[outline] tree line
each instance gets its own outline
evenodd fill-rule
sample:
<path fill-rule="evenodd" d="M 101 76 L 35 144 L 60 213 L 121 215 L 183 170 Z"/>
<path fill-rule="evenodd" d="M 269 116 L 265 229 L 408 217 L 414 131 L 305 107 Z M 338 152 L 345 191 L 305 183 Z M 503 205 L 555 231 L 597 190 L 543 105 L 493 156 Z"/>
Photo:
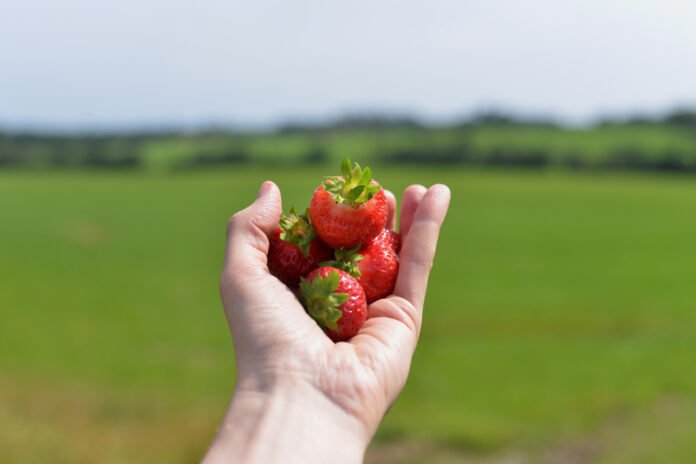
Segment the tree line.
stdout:
<path fill-rule="evenodd" d="M 696 111 L 676 110 L 660 118 L 636 117 L 602 120 L 587 129 L 570 129 L 550 119 L 532 119 L 491 112 L 445 125 L 433 126 L 414 118 L 401 116 L 353 115 L 319 123 L 290 123 L 262 133 L 218 129 L 193 132 L 173 131 L 92 134 L 72 134 L 0 131 L 0 169 L 92 168 L 97 169 L 143 169 L 155 164 L 170 169 L 189 169 L 214 165 L 254 163 L 320 164 L 345 155 L 370 158 L 370 162 L 409 164 L 468 165 L 538 168 L 548 166 L 558 166 L 570 169 L 627 169 L 673 171 L 696 171 Z"/>

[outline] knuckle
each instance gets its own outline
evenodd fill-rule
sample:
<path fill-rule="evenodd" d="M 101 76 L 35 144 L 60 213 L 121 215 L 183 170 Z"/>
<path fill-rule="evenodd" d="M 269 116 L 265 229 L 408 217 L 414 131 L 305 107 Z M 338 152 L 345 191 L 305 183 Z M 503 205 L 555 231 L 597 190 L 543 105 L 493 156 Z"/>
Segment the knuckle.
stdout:
<path fill-rule="evenodd" d="M 227 223 L 227 229 L 228 235 L 232 233 L 240 227 L 243 223 L 244 219 L 241 211 L 236 213 L 230 217 Z"/>
<path fill-rule="evenodd" d="M 436 217 L 430 215 L 426 215 L 421 217 L 417 217 L 414 221 L 414 226 L 418 226 L 422 227 L 430 232 L 438 232 L 442 224 L 442 220 Z"/>
<path fill-rule="evenodd" d="M 433 264 L 434 264 L 432 259 L 422 258 L 417 258 L 412 261 L 412 264 L 426 272 L 430 272 L 432 270 Z"/>
<path fill-rule="evenodd" d="M 410 331 L 418 334 L 421 320 L 420 312 L 414 304 L 404 298 L 398 297 L 393 300 L 394 309 L 392 317 L 400 322 Z"/>
<path fill-rule="evenodd" d="M 432 269 L 434 261 L 433 262 L 434 253 L 424 250 L 407 250 L 403 259 L 406 265 L 412 266 L 422 271 L 428 272 Z"/>
<path fill-rule="evenodd" d="M 415 333 L 417 333 L 419 329 L 420 325 L 420 314 L 414 305 L 409 302 L 404 301 L 400 306 L 402 317 L 402 322 L 411 330 Z"/>

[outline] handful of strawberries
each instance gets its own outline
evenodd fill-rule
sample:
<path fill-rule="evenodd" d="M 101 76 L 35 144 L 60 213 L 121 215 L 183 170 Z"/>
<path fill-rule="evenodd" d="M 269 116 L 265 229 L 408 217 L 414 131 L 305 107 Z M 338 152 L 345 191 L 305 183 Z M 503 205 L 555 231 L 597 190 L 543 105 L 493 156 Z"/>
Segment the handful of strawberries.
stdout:
<path fill-rule="evenodd" d="M 333 341 L 347 340 L 356 334 L 365 322 L 367 315 L 367 305 L 392 293 L 398 272 L 400 241 L 399 234 L 385 227 L 390 208 L 381 185 L 373 180 L 370 168 L 363 168 L 346 158 L 341 165 L 342 176 L 328 176 L 314 192 L 308 209 L 302 215 L 291 209 L 290 214 L 281 216 L 278 229 L 270 238 L 268 265 L 270 272 L 292 289 L 299 290 L 300 298 L 306 310 Z"/>

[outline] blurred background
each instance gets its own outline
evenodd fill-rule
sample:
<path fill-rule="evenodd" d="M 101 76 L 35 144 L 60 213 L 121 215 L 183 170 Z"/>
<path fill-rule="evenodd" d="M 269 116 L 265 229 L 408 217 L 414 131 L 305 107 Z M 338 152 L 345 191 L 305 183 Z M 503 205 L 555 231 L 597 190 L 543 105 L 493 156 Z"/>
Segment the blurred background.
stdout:
<path fill-rule="evenodd" d="M 679 463 L 696 461 L 696 376 L 693 369 L 696 329 L 696 59 L 696 3 L 684 0 L 486 1 L 261 1 L 255 2 L 128 0 L 116 2 L 9 0 L 0 14 L 0 446 L 3 462 L 110 463 L 197 462 L 212 439 L 234 386 L 233 352 L 217 290 L 227 217 L 250 202 L 263 179 L 274 179 L 283 191 L 285 207 L 304 207 L 323 176 L 336 173 L 343 156 L 373 167 L 376 178 L 398 195 L 409 183 L 447 183 L 454 192 L 426 302 L 425 325 L 408 384 L 385 420 L 367 454 L 367 463 Z"/>

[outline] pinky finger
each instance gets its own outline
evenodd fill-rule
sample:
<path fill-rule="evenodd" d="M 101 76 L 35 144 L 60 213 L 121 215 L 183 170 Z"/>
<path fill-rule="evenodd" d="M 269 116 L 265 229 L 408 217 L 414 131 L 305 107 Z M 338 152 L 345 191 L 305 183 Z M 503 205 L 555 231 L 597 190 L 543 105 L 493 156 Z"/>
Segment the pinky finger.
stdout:
<path fill-rule="evenodd" d="M 423 304 L 430 270 L 434 258 L 439 232 L 447 211 L 450 199 L 450 191 L 445 185 L 433 185 L 424 195 L 417 208 L 409 231 L 405 237 L 400 256 L 401 260 L 397 279 L 394 294 L 408 300 L 420 313 Z"/>

